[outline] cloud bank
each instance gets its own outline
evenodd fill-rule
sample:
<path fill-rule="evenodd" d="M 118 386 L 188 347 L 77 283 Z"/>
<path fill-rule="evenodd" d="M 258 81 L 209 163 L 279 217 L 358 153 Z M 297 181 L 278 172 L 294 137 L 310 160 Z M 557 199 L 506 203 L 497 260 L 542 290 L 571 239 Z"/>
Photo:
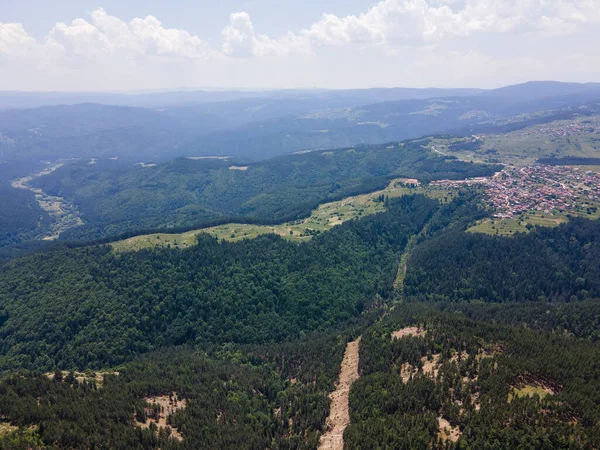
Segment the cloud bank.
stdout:
<path fill-rule="evenodd" d="M 151 15 L 126 21 L 110 15 L 100 7 L 83 18 L 77 18 L 68 23 L 57 23 L 39 40 L 31 37 L 21 23 L 0 23 L 0 77 L 9 79 L 9 85 L 26 68 L 35 72 L 41 78 L 43 74 L 69 76 L 95 73 L 128 75 L 158 72 L 154 78 L 156 82 L 168 76 L 167 67 L 185 68 L 196 75 L 187 82 L 198 80 L 204 70 L 207 81 L 221 70 L 237 70 L 244 65 L 258 67 L 251 60 L 277 60 L 280 64 L 317 59 L 322 54 L 342 54 L 349 49 L 380 55 L 380 58 L 410 58 L 407 65 L 414 68 L 425 67 L 436 53 L 452 67 L 452 55 L 459 61 L 486 61 L 494 67 L 507 55 L 494 55 L 488 50 L 479 48 L 486 42 L 497 48 L 499 42 L 525 42 L 529 48 L 530 55 L 516 55 L 515 60 L 547 61 L 547 55 L 540 56 L 541 40 L 571 37 L 586 34 L 582 39 L 599 38 L 600 6 L 597 0 L 382 0 L 360 15 L 324 14 L 306 28 L 291 31 L 279 36 L 270 36 L 256 30 L 248 13 L 242 11 L 232 13 L 220 36 L 221 43 L 212 46 L 204 39 L 181 29 L 164 27 L 158 18 Z M 579 61 L 573 69 L 596 75 L 600 71 L 597 56 L 589 61 Z M 572 61 L 577 51 L 555 58 Z M 582 43 L 583 53 L 588 51 Z"/>

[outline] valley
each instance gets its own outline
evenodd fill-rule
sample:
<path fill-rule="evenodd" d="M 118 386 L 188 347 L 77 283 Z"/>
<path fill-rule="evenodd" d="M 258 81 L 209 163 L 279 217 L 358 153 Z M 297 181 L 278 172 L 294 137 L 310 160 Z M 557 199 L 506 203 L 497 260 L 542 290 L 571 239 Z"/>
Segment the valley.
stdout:
<path fill-rule="evenodd" d="M 11 188 L 27 190 L 33 193 L 41 209 L 47 213 L 52 218 L 52 222 L 48 231 L 40 238 L 43 240 L 55 240 L 64 232 L 70 229 L 83 225 L 78 208 L 61 197 L 49 195 L 40 189 L 31 186 L 31 182 L 38 178 L 49 175 L 64 165 L 58 162 L 35 174 L 13 180 L 11 184 Z"/>

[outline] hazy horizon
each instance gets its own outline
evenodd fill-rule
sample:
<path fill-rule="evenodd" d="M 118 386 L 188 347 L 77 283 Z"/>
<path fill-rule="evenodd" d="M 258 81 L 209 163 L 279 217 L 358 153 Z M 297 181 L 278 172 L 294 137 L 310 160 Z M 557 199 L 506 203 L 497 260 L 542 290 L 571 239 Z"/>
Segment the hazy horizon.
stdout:
<path fill-rule="evenodd" d="M 451 89 L 456 90 L 481 90 L 485 91 L 498 89 L 522 84 L 535 83 L 556 83 L 590 85 L 600 84 L 600 81 L 590 81 L 574 82 L 558 80 L 528 80 L 520 83 L 506 84 L 501 84 L 494 86 L 481 88 L 469 86 L 443 87 L 435 86 L 407 86 L 401 85 L 339 88 L 317 87 L 313 87 L 280 88 L 276 87 L 250 87 L 234 86 L 230 87 L 224 86 L 184 86 L 168 88 L 159 88 L 161 87 L 133 90 L 38 90 L 0 89 L 0 93 L 41 94 L 104 94 L 127 95 L 137 95 L 171 93 L 186 92 L 255 92 L 298 91 L 335 91 L 358 90 L 395 89 L 436 90 L 447 90 Z"/>

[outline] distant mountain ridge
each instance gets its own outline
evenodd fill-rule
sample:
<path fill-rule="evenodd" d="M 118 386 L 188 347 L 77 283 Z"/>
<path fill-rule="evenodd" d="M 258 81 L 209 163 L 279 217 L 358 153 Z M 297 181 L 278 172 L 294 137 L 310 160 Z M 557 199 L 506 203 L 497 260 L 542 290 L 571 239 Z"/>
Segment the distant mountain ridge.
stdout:
<path fill-rule="evenodd" d="M 106 97 L 112 101 L 121 101 L 125 98 L 154 99 L 155 103 L 176 101 L 180 103 L 151 108 L 90 103 L 0 111 L 0 160 L 37 161 L 70 158 L 104 158 L 117 157 L 135 162 L 159 162 L 182 156 L 231 156 L 240 161 L 252 162 L 298 151 L 342 147 L 363 143 L 375 144 L 461 130 L 486 129 L 528 119 L 527 114 L 540 120 L 561 112 L 596 111 L 600 100 L 600 84 L 586 84 L 547 82 L 532 82 L 488 91 L 473 89 L 418 89 L 396 88 L 391 89 L 247 92 L 206 92 L 151 94 L 132 96 Z M 229 101 L 207 101 L 236 97 Z"/>
<path fill-rule="evenodd" d="M 492 89 L 466 88 L 407 88 L 403 87 L 350 89 L 290 89 L 266 90 L 181 90 L 162 92 L 136 93 L 88 92 L 58 92 L 0 91 L 0 110 L 15 109 L 29 109 L 43 106 L 70 105 L 82 103 L 94 103 L 110 105 L 158 108 L 179 105 L 188 105 L 235 101 L 235 100 L 265 98 L 270 99 L 317 99 L 354 98 L 365 104 L 389 101 L 451 97 L 463 97 L 479 95 L 502 97 L 509 95 L 518 96 L 523 100 L 578 93 L 600 88 L 600 83 L 573 83 L 550 81 L 531 81 L 529 82 Z"/>
<path fill-rule="evenodd" d="M 69 105 L 81 103 L 94 103 L 110 105 L 156 108 L 167 107 L 177 105 L 190 105 L 233 101 L 237 100 L 261 98 L 266 99 L 317 99 L 354 98 L 364 103 L 371 103 L 388 100 L 421 99 L 435 97 L 476 95 L 485 91 L 480 89 L 458 88 L 401 88 L 378 88 L 341 90 L 327 89 L 310 89 L 254 90 L 250 91 L 232 90 L 215 91 L 199 90 L 148 93 L 135 93 L 125 94 L 121 93 L 81 92 L 42 92 L 0 91 L 0 110 L 15 109 L 28 109 L 42 106 Z"/>

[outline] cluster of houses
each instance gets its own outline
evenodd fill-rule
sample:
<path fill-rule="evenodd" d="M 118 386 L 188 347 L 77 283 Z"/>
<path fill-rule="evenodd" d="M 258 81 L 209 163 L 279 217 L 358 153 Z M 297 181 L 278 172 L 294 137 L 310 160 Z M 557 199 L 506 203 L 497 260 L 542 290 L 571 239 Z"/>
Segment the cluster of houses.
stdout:
<path fill-rule="evenodd" d="M 545 213 L 573 211 L 577 203 L 588 202 L 594 202 L 600 200 L 600 173 L 564 166 L 536 165 L 522 168 L 508 167 L 492 177 L 466 180 L 460 182 L 445 180 L 436 182 L 439 186 L 456 187 L 466 184 L 480 184 L 485 186 L 485 202 L 495 210 L 495 217 L 504 218 L 512 218 L 528 211 L 536 211 Z"/>
<path fill-rule="evenodd" d="M 576 135 L 583 133 L 600 133 L 600 130 L 596 128 L 589 122 L 575 122 L 567 125 L 557 126 L 553 126 L 538 128 L 534 128 L 523 130 L 524 135 L 540 134 L 551 137 L 566 137 Z"/>

